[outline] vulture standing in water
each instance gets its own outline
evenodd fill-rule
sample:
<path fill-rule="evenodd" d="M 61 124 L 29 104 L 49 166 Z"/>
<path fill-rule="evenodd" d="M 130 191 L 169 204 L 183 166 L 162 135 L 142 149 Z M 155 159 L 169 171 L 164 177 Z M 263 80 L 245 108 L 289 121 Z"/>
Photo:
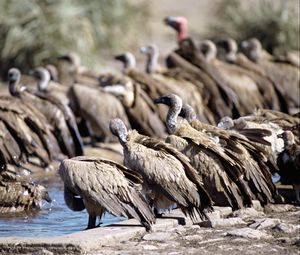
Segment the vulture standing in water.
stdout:
<path fill-rule="evenodd" d="M 170 95 L 164 96 L 155 100 L 155 103 L 159 103 L 164 104 L 170 107 L 168 113 L 166 122 L 169 131 L 172 135 L 168 137 L 167 141 L 182 152 L 189 157 L 193 165 L 197 167 L 199 173 L 205 181 L 205 187 L 210 190 L 210 195 L 219 200 L 216 190 L 220 193 L 219 196 L 223 194 L 226 198 L 224 202 L 236 209 L 252 204 L 252 200 L 257 198 L 256 197 L 249 187 L 248 176 L 245 176 L 245 164 L 229 150 L 227 148 L 223 148 L 206 134 L 191 127 L 186 120 L 178 117 L 182 107 L 182 100 L 176 95 Z M 266 202 L 272 200 L 271 195 L 267 193 Z M 206 170 L 207 167 L 209 171 Z"/>
<path fill-rule="evenodd" d="M 248 58 L 259 66 L 276 85 L 285 98 L 288 103 L 289 108 L 300 108 L 300 68 L 290 64 L 286 63 L 275 62 L 268 54 L 263 51 L 261 43 L 255 38 L 253 38 L 242 42 L 242 47 L 245 51 Z"/>
<path fill-rule="evenodd" d="M 219 128 L 202 122 L 196 119 L 196 116 L 192 107 L 186 104 L 183 104 L 181 111 L 179 115 L 187 120 L 193 128 L 208 135 L 212 139 L 218 143 L 224 148 L 231 151 L 231 153 L 241 160 L 245 166 L 244 168 L 245 172 L 244 177 L 253 193 L 257 195 L 258 199 L 264 204 L 273 201 L 272 196 L 277 199 L 277 195 L 274 184 L 272 183 L 271 172 L 276 171 L 276 169 L 270 170 L 267 161 L 267 152 L 262 147 L 251 141 L 244 135 Z M 246 136 L 248 131 L 253 137 L 254 133 L 257 137 L 258 142 L 260 139 L 261 144 L 269 145 L 271 144 L 264 139 L 265 136 L 271 135 L 270 131 L 262 129 L 251 129 L 243 131 Z"/>
<path fill-rule="evenodd" d="M 158 70 L 158 63 L 159 51 L 156 45 L 151 45 L 140 48 L 140 51 L 147 56 L 146 71 L 151 76 L 156 80 L 165 84 L 169 87 L 168 93 L 173 93 L 179 95 L 184 101 L 188 101 L 194 109 L 199 119 L 207 123 L 215 124 L 213 115 L 204 103 L 200 91 L 197 86 L 193 85 L 194 80 L 189 78 L 191 77 L 185 74 L 179 70 L 170 69 L 164 70 Z"/>
<path fill-rule="evenodd" d="M 33 107 L 39 110 L 46 118 L 49 124 L 52 126 L 53 130 L 52 131 L 58 141 L 60 146 L 63 153 L 71 157 L 78 155 L 82 155 L 83 151 L 82 143 L 73 114 L 70 108 L 62 103 L 56 98 L 44 93 L 36 92 L 30 90 L 25 87 L 18 93 L 14 93 L 16 87 L 20 86 L 19 82 L 20 80 L 21 74 L 19 70 L 15 68 L 11 68 L 9 71 L 10 91 L 12 96 L 14 96 L 18 98 L 25 104 L 29 107 Z"/>
<path fill-rule="evenodd" d="M 63 161 L 59 169 L 59 173 L 64 183 L 64 195 L 67 206 L 74 211 L 83 211 L 86 207 L 89 217 L 87 229 L 94 228 L 96 223 L 97 216 L 101 219 L 106 211 L 116 216 L 120 216 L 137 219 L 147 230 L 151 230 L 151 225 L 155 222 L 155 218 L 147 202 L 141 193 L 139 185 L 142 181 L 141 176 L 129 169 L 112 161 L 97 157 L 77 157 Z"/>
<path fill-rule="evenodd" d="M 286 131 L 277 136 L 283 139 L 284 143 L 284 150 L 278 155 L 277 162 L 279 169 L 279 174 L 281 177 L 281 184 L 292 184 L 296 194 L 296 203 L 300 205 L 300 146 L 296 145 L 295 141 L 295 137 L 291 131 Z"/>
<path fill-rule="evenodd" d="M 186 157 L 171 146 L 163 142 L 156 139 L 141 135 L 136 131 L 128 131 L 122 120 L 115 119 L 110 122 L 110 127 L 113 134 L 117 136 L 124 149 L 124 159 L 125 165 L 138 172 L 142 175 L 144 182 L 143 186 L 148 198 L 155 209 L 167 209 L 175 203 L 187 215 L 189 215 L 194 222 L 199 218 L 206 217 L 205 210 L 209 211 L 212 210 L 212 203 L 210 198 L 203 186 L 202 180 L 194 168 L 190 165 L 189 161 Z"/>

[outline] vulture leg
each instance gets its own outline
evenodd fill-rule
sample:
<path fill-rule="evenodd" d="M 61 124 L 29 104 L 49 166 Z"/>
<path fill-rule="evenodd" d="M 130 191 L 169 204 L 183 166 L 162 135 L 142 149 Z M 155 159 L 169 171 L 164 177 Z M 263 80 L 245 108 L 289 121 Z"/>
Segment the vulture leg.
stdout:
<path fill-rule="evenodd" d="M 300 206 L 300 185 L 299 184 L 295 185 L 297 184 L 293 185 L 293 187 L 295 191 L 296 195 L 296 199 L 295 203 L 298 205 L 299 204 Z"/>
<path fill-rule="evenodd" d="M 96 216 L 92 214 L 89 214 L 89 216 L 88 225 L 86 229 L 91 229 L 96 227 Z"/>
<path fill-rule="evenodd" d="M 159 213 L 159 211 L 156 207 L 155 209 L 154 207 L 153 212 L 156 218 L 162 218 L 164 215 L 164 213 Z"/>

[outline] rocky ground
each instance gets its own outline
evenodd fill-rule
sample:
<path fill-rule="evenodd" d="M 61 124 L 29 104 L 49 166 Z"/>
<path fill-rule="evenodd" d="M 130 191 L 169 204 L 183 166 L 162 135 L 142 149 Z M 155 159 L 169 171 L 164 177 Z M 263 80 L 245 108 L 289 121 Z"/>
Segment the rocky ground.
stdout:
<path fill-rule="evenodd" d="M 152 254 L 166 254 L 170 255 L 189 254 L 221 254 L 225 255 L 246 254 L 300 254 L 300 207 L 296 207 L 292 205 L 269 205 L 263 209 L 257 203 L 254 208 L 243 209 L 232 213 L 231 208 L 217 208 L 210 216 L 211 220 L 205 221 L 198 225 L 193 225 L 189 222 L 185 225 L 180 225 L 161 231 L 156 231 L 136 236 L 127 241 L 117 242 L 103 247 L 93 254 Z"/>

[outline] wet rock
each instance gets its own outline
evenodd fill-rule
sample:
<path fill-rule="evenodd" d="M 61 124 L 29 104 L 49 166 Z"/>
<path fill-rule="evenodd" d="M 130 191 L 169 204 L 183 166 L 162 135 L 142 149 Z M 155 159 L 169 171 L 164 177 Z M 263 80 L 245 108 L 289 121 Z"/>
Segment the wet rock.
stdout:
<path fill-rule="evenodd" d="M 204 221 L 199 224 L 201 228 L 202 227 L 209 227 L 213 228 L 218 227 L 228 227 L 238 225 L 246 224 L 247 223 L 240 218 L 238 217 L 234 217 L 236 218 L 218 219 L 213 219 L 206 221 Z"/>
<path fill-rule="evenodd" d="M 210 213 L 207 213 L 208 218 L 211 219 L 220 219 L 221 218 L 221 214 L 219 210 L 216 210 Z"/>
<path fill-rule="evenodd" d="M 153 232 L 155 233 L 150 233 L 143 236 L 145 237 L 141 238 L 146 241 L 159 241 L 161 242 L 169 240 L 173 238 L 173 235 L 177 235 L 176 234 L 168 232 Z"/>
<path fill-rule="evenodd" d="M 263 212 L 255 210 L 255 209 L 251 207 L 252 208 L 245 208 L 237 210 L 232 213 L 232 216 L 237 217 L 239 217 L 243 219 L 251 218 L 262 217 L 266 215 Z"/>
<path fill-rule="evenodd" d="M 220 213 L 220 217 L 226 218 L 228 216 L 232 213 L 232 208 L 230 207 L 224 207 L 214 206 L 213 209 L 214 207 L 214 211 L 219 211 Z"/>
<path fill-rule="evenodd" d="M 265 213 L 281 213 L 290 211 L 294 211 L 296 208 L 295 206 L 287 204 L 268 204 L 270 205 L 266 205 L 264 209 Z"/>
<path fill-rule="evenodd" d="M 254 220 L 256 221 L 248 226 L 251 228 L 258 229 L 258 230 L 262 229 L 271 228 L 275 227 L 277 224 L 281 223 L 281 220 L 279 219 L 266 218 L 264 219 L 260 219 Z"/>
<path fill-rule="evenodd" d="M 54 253 L 45 249 L 42 249 L 33 253 L 31 254 L 34 255 L 54 255 Z"/>
<path fill-rule="evenodd" d="M 300 225 L 295 225 L 284 223 L 280 223 L 275 226 L 274 225 L 274 230 L 285 233 L 293 233 L 297 231 L 299 228 L 300 230 Z"/>
<path fill-rule="evenodd" d="M 246 227 L 245 228 L 241 228 L 232 230 L 227 232 L 226 235 L 229 236 L 246 238 L 257 239 L 268 239 L 272 238 L 272 236 L 267 234 L 266 232 L 250 228 Z"/>

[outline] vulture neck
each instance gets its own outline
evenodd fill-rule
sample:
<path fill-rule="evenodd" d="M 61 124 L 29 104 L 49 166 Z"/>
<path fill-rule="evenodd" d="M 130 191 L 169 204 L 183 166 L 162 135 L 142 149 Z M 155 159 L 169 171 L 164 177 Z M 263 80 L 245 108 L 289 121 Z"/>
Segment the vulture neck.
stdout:
<path fill-rule="evenodd" d="M 182 104 L 183 103 L 177 100 L 175 101 L 173 101 L 173 102 L 169 109 L 166 120 L 166 124 L 169 131 L 172 134 L 176 132 L 178 127 L 178 117 L 181 110 Z"/>
<path fill-rule="evenodd" d="M 38 90 L 41 91 L 47 91 L 48 86 L 51 78 L 50 73 L 46 70 L 42 72 L 41 73 L 41 77 L 38 83 Z"/>
<path fill-rule="evenodd" d="M 157 66 L 158 60 L 158 53 L 156 49 L 155 52 L 152 54 L 148 54 L 147 59 L 146 72 L 149 74 L 153 74 L 155 71 Z"/>
<path fill-rule="evenodd" d="M 9 83 L 9 91 L 12 96 L 18 96 L 20 93 L 19 82 L 20 84 L 20 77 L 17 77 L 19 78 L 15 80 L 11 80 Z"/>

